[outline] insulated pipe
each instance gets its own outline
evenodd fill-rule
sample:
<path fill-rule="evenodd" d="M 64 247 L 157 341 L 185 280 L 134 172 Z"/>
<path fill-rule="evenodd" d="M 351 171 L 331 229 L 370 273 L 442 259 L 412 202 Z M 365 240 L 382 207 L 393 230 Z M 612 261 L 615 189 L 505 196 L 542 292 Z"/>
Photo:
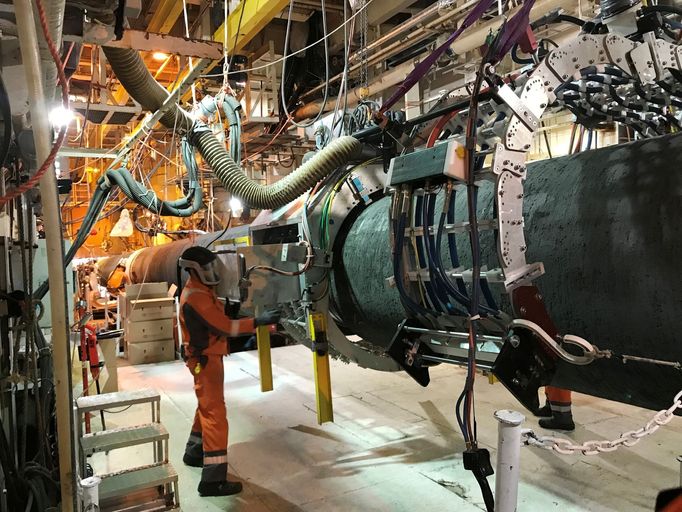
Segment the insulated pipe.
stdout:
<path fill-rule="evenodd" d="M 341 137 L 283 179 L 270 186 L 264 186 L 247 177 L 238 164 L 231 159 L 224 146 L 213 134 L 207 131 L 194 131 L 191 137 L 192 144 L 196 146 L 204 159 L 212 168 L 227 191 L 251 207 L 261 209 L 271 209 L 283 206 L 296 199 L 336 169 L 346 164 L 362 151 L 362 144 L 352 137 Z M 128 93 L 147 109 L 154 111 L 159 109 L 169 94 L 150 74 L 137 51 L 129 49 L 105 47 L 104 51 L 117 77 Z M 188 113 L 176 106 L 171 106 L 160 120 L 167 128 L 188 132 L 192 131 L 194 121 Z"/>
<path fill-rule="evenodd" d="M 56 91 L 57 77 L 57 69 L 51 55 L 45 38 L 41 37 L 38 42 L 41 60 L 45 95 L 48 107 L 53 100 Z M 65 0 L 49 0 L 44 2 L 44 7 L 51 38 L 54 42 L 57 49 L 61 54 L 64 12 L 65 10 Z M 41 33 L 42 29 L 39 21 L 36 16 L 35 21 L 35 28 L 37 33 Z"/>
<path fill-rule="evenodd" d="M 465 32 L 451 47 L 455 53 L 462 54 L 480 47 L 484 44 L 486 38 L 491 30 L 497 30 L 502 23 L 504 17 L 498 17 L 493 20 L 487 22 Z M 387 59 L 403 50 L 409 45 L 417 43 L 430 34 L 421 28 L 406 35 L 406 39 L 399 41 L 400 45 L 391 45 L 392 51 L 374 54 L 369 59 L 369 66 L 376 63 L 377 59 Z M 550 11 L 560 7 L 564 4 L 566 0 L 539 0 L 530 11 L 529 21 L 532 22 L 540 18 Z M 320 85 L 308 91 L 300 97 L 304 100 L 310 98 L 323 89 L 324 85 Z M 426 29 L 434 30 L 436 26 L 443 23 L 444 19 L 438 19 L 427 25 Z M 341 80 L 343 72 L 329 79 L 329 84 Z M 516 13 L 520 6 L 505 15 L 509 17 Z M 293 114 L 297 119 L 302 117 L 297 111 Z M 359 65 L 351 66 L 351 71 L 357 69 Z M 353 55 L 348 61 L 354 62 Z"/>
<path fill-rule="evenodd" d="M 61 511 L 72 512 L 76 504 L 75 480 L 75 453 L 73 447 L 73 408 L 71 380 L 71 368 L 66 286 L 61 218 L 56 176 L 51 168 L 40 179 L 41 199 L 44 211 L 48 272 L 50 289 L 52 358 L 54 369 L 54 383 L 56 406 L 61 502 Z M 45 161 L 51 150 L 51 131 L 48 121 L 45 93 L 35 20 L 31 0 L 14 0 L 21 52 L 29 94 L 31 118 L 38 163 Z"/>
<path fill-rule="evenodd" d="M 498 423 L 498 434 L 497 457 L 495 477 L 495 512 L 516 512 L 517 508 L 518 490 L 520 470 L 520 457 L 522 425 L 525 420 L 524 414 L 510 410 L 499 410 L 493 414 Z"/>

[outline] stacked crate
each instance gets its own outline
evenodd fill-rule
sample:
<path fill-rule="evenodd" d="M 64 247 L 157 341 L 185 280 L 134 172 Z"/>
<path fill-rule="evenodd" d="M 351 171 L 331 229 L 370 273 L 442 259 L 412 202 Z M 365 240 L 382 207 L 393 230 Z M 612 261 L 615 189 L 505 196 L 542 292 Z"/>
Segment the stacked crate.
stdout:
<path fill-rule="evenodd" d="M 131 364 L 143 364 L 175 360 L 174 326 L 175 306 L 174 298 L 168 296 L 168 287 L 166 283 L 144 283 L 135 285 L 128 285 L 120 297 L 121 319 L 124 332 L 125 355 Z"/>

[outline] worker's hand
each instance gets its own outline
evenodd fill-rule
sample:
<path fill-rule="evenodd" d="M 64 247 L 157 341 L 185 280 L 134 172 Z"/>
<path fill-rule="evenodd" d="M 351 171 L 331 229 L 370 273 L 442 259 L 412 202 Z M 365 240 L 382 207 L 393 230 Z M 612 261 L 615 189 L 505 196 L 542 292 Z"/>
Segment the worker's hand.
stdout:
<path fill-rule="evenodd" d="M 254 322 L 256 326 L 275 324 L 279 322 L 281 315 L 281 311 L 276 309 L 268 310 L 259 315 L 255 317 Z"/>

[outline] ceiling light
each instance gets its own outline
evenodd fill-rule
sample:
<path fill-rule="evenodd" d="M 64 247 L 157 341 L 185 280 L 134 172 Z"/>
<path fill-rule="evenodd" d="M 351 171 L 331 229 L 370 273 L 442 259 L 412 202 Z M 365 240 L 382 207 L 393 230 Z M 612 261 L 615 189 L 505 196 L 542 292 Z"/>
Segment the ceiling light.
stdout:
<path fill-rule="evenodd" d="M 51 125 L 56 128 L 61 128 L 69 125 L 74 118 L 74 114 L 72 110 L 66 109 L 63 105 L 59 105 L 50 111 L 48 118 Z"/>
<path fill-rule="evenodd" d="M 161 52 L 154 52 L 153 55 L 153 59 L 157 61 L 162 61 L 166 60 L 169 56 L 168 54 Z"/>
<path fill-rule="evenodd" d="M 229 206 L 231 211 L 232 211 L 233 216 L 241 216 L 241 212 L 243 211 L 243 206 L 241 202 L 238 198 L 234 197 L 232 197 L 229 202 Z"/>

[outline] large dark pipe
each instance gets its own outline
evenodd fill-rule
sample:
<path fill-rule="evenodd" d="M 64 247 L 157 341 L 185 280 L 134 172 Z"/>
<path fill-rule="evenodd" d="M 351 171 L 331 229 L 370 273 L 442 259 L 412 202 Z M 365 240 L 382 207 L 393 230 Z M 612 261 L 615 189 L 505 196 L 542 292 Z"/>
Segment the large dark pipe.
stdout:
<path fill-rule="evenodd" d="M 681 323 L 682 287 L 675 286 L 682 246 L 682 173 L 682 135 L 643 141 L 530 164 L 525 189 L 524 209 L 529 262 L 544 261 L 546 274 L 536 281 L 559 331 L 584 337 L 599 347 L 623 354 L 670 361 L 682 361 Z M 332 298 L 343 328 L 385 349 L 393 336 L 393 327 L 405 316 L 396 291 L 386 285 L 386 279 L 393 274 L 387 222 L 388 198 L 373 203 L 345 227 L 347 234 L 335 251 Z M 671 398 L 682 388 L 682 372 L 670 367 L 638 362 L 624 363 L 617 357 L 597 361 L 585 367 L 561 366 L 556 384 L 601 397 L 656 409 L 669 406 Z M 493 232 L 481 232 L 482 249 L 490 268 L 498 267 Z M 479 210 L 481 217 L 492 218 L 492 186 L 479 191 Z M 457 197 L 457 220 L 467 219 L 464 197 Z M 467 236 L 457 236 L 461 255 L 467 254 Z"/>
<path fill-rule="evenodd" d="M 530 164 L 525 189 L 524 205 L 529 262 L 543 261 L 547 273 L 536 281 L 559 331 L 584 337 L 601 348 L 624 354 L 669 361 L 682 361 L 682 343 L 677 340 L 681 325 L 682 288 L 674 285 L 682 249 L 682 173 L 682 134 L 643 141 Z M 379 348 L 387 348 L 396 326 L 405 314 L 395 289 L 388 287 L 385 280 L 393 274 L 388 223 L 389 198 L 384 198 L 369 205 L 357 215 L 353 209 L 334 248 L 331 296 L 334 307 L 333 316 L 345 332 L 358 335 Z M 682 387 L 682 372 L 670 367 L 631 361 L 624 365 L 619 357 L 599 360 L 586 367 L 562 366 L 555 384 L 593 395 L 654 409 L 667 407 L 672 396 Z M 190 242 L 185 241 L 143 250 L 133 260 L 130 270 L 137 280 L 174 282 L 177 257 Z M 489 268 L 498 267 L 493 231 L 481 232 L 481 245 Z M 492 218 L 492 185 L 479 190 L 479 217 Z M 467 266 L 468 241 L 465 235 L 457 236 L 462 265 Z M 456 222 L 467 219 L 464 196 L 457 195 Z M 208 235 L 195 241 L 202 244 Z M 225 234 L 225 238 L 242 235 Z"/>

